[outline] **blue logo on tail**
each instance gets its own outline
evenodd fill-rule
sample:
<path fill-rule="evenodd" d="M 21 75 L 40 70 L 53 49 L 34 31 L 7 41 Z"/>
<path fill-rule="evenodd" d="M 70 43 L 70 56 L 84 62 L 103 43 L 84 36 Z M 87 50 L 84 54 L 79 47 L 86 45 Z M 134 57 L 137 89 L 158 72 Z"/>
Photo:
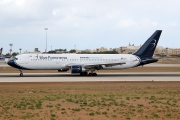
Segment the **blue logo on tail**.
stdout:
<path fill-rule="evenodd" d="M 155 48 L 156 44 L 156 40 L 154 39 L 153 39 L 150 44 L 149 47 L 151 48 L 148 50 L 151 50 Z"/>

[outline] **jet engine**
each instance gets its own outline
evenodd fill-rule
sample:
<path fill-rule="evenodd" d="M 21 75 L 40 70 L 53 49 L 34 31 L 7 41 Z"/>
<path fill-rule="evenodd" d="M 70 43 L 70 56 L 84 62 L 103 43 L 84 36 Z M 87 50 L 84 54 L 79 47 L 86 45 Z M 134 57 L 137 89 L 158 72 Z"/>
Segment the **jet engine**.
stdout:
<path fill-rule="evenodd" d="M 71 73 L 78 73 L 85 72 L 87 70 L 85 68 L 79 65 L 73 65 L 75 66 L 71 66 Z"/>

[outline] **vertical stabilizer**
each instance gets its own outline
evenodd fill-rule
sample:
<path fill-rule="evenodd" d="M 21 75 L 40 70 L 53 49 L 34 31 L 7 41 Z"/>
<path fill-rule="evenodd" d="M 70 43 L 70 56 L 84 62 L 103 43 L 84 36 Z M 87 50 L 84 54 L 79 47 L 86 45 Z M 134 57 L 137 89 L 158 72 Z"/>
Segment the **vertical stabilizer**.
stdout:
<path fill-rule="evenodd" d="M 134 53 L 134 55 L 135 55 L 141 58 L 152 58 L 153 55 L 159 40 L 162 30 L 156 30 L 152 36 L 141 46 L 139 50 Z"/>

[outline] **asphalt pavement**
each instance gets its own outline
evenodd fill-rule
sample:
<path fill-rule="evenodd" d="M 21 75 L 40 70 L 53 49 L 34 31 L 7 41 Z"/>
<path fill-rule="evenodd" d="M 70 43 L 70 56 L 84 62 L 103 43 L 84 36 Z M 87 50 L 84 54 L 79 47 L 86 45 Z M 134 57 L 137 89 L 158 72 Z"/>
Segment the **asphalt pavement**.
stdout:
<path fill-rule="evenodd" d="M 147 81 L 180 81 L 180 72 L 176 72 L 170 73 L 172 72 L 158 73 L 141 73 L 137 72 L 139 73 L 99 73 L 98 76 L 84 76 L 74 75 L 67 73 L 28 73 L 24 73 L 24 77 L 20 77 L 18 73 L 10 73 L 0 74 L 0 82 L 85 82 L 108 81 Z"/>

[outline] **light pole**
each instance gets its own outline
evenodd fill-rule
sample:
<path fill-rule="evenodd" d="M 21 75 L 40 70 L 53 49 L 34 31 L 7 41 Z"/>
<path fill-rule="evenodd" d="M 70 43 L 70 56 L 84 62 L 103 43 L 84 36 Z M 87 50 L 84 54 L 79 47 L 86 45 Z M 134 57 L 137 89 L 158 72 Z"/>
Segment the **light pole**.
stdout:
<path fill-rule="evenodd" d="M 19 51 L 20 49 L 20 53 L 21 55 L 21 50 L 22 50 L 20 47 Z"/>
<path fill-rule="evenodd" d="M 10 57 L 12 55 L 11 52 L 12 52 L 12 48 L 13 44 L 11 43 L 9 44 L 10 48 Z"/>
<path fill-rule="evenodd" d="M 44 28 L 44 29 L 46 32 L 46 47 L 45 52 L 47 52 L 47 32 L 48 28 Z"/>

